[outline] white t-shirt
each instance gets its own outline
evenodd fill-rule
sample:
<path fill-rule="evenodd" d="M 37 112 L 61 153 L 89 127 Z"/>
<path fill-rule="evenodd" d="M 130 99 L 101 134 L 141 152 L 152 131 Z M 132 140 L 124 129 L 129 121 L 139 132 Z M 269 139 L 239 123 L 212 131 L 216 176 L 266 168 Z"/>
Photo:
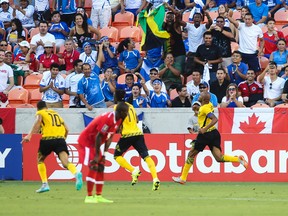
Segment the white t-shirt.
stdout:
<path fill-rule="evenodd" d="M 188 32 L 188 38 L 189 52 L 197 53 L 196 52 L 198 46 L 204 43 L 203 36 L 204 32 L 206 32 L 206 24 L 199 24 L 201 25 L 197 28 L 193 25 L 195 24 L 187 23 L 186 28 Z"/>
<path fill-rule="evenodd" d="M 125 0 L 125 5 L 126 5 L 125 9 L 136 9 L 140 8 L 141 4 L 142 4 L 142 0 Z"/>
<path fill-rule="evenodd" d="M 84 62 L 82 63 L 86 63 L 90 64 L 91 68 L 91 70 L 93 70 L 97 61 L 97 51 L 92 50 L 92 52 L 88 57 L 87 54 L 84 52 L 83 51 L 80 55 L 79 59 L 80 59 Z"/>
<path fill-rule="evenodd" d="M 13 12 L 13 10 L 10 6 L 7 12 L 4 12 L 1 7 L 0 10 L 0 20 L 3 22 L 10 22 L 13 18 L 13 14 L 12 16 Z"/>
<path fill-rule="evenodd" d="M 59 89 L 64 89 L 65 87 L 65 81 L 63 77 L 62 77 L 59 73 L 53 81 L 51 78 L 51 72 L 50 71 L 44 72 L 43 75 L 42 79 L 39 85 L 44 87 L 49 85 L 52 80 L 54 83 L 54 87 L 58 88 Z M 62 101 L 62 97 L 56 92 L 50 88 L 47 91 L 43 92 L 43 95 L 42 100 L 46 102 L 52 103 L 56 103 L 57 102 Z"/>
<path fill-rule="evenodd" d="M 282 78 L 278 77 L 277 78 L 274 82 L 271 82 L 271 80 L 270 76 L 265 76 L 264 79 L 264 98 L 273 99 L 278 97 L 282 94 L 285 82 L 286 81 Z"/>
<path fill-rule="evenodd" d="M 42 40 L 44 44 L 49 41 L 49 42 L 54 43 L 55 43 L 55 39 L 54 35 L 53 35 L 49 33 L 45 33 L 47 34 L 45 36 L 41 36 L 39 32 L 37 35 L 36 33 L 36 35 L 32 37 L 30 44 L 33 45 L 37 46 L 37 42 L 41 40 Z M 44 47 L 42 46 L 38 46 L 36 50 L 36 57 L 39 58 L 37 57 L 44 53 Z"/>
<path fill-rule="evenodd" d="M 92 9 L 101 9 L 109 7 L 111 7 L 109 0 L 92 0 Z"/>
<path fill-rule="evenodd" d="M 263 33 L 260 27 L 256 25 L 252 24 L 253 25 L 248 27 L 245 23 L 239 23 L 239 28 L 238 26 L 239 32 L 239 51 L 246 54 L 255 54 L 257 50 L 258 40 L 258 38 L 263 38 Z"/>
<path fill-rule="evenodd" d="M 78 87 L 78 83 L 81 78 L 82 80 L 82 78 L 84 74 L 82 73 L 78 74 L 75 72 L 74 72 L 70 74 L 66 77 L 65 82 L 65 88 L 67 88 L 72 92 L 76 92 L 77 94 Z M 75 96 L 70 95 L 70 99 L 69 104 L 71 106 L 75 106 L 74 101 L 73 103 Z"/>
<path fill-rule="evenodd" d="M 199 89 L 199 85 L 200 83 L 204 83 L 206 82 L 202 79 L 201 79 L 199 84 L 197 86 L 195 85 L 193 80 L 189 81 L 186 85 L 188 94 L 194 97 L 196 94 L 200 93 Z M 207 84 L 209 85 L 208 82 Z"/>
<path fill-rule="evenodd" d="M 14 77 L 12 68 L 8 65 L 4 63 L 2 63 L 4 64 L 0 66 L 0 92 L 3 92 L 7 87 L 8 86 L 7 81 L 8 81 L 10 77 Z"/>
<path fill-rule="evenodd" d="M 49 9 L 50 5 L 49 2 L 49 0 L 35 0 L 35 10 L 37 11 L 41 11 L 41 12 L 46 10 Z"/>
<path fill-rule="evenodd" d="M 21 12 L 18 10 L 16 10 L 16 16 L 13 18 L 18 18 L 21 22 L 24 28 L 25 27 L 33 27 L 35 26 L 33 18 L 34 8 L 34 6 L 30 5 L 29 5 L 23 10 L 27 13 L 25 15 Z"/>

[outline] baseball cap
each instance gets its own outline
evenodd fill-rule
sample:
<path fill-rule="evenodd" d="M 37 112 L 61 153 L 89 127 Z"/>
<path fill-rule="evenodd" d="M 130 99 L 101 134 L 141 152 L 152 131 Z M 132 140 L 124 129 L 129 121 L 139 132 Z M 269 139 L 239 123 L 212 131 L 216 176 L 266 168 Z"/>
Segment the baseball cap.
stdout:
<path fill-rule="evenodd" d="M 196 105 L 201 106 L 201 103 L 198 101 L 194 101 L 196 102 L 193 102 L 192 106 Z"/>
<path fill-rule="evenodd" d="M 0 3 L 0 4 L 5 3 L 9 3 L 9 0 L 1 0 Z"/>
<path fill-rule="evenodd" d="M 24 40 L 25 41 L 20 42 L 19 45 L 20 46 L 26 47 L 30 49 L 30 45 L 29 42 Z"/>
<path fill-rule="evenodd" d="M 159 70 L 158 69 L 154 67 L 155 68 L 151 68 L 150 71 L 150 72 L 154 71 L 158 71 L 156 72 L 159 73 Z"/>
<path fill-rule="evenodd" d="M 44 47 L 53 47 L 53 43 L 49 41 L 48 41 L 44 43 Z"/>
<path fill-rule="evenodd" d="M 205 81 L 204 83 L 200 83 L 199 86 L 200 87 L 205 86 L 203 87 L 208 87 L 208 85 Z"/>
<path fill-rule="evenodd" d="M 88 42 L 84 42 L 82 46 L 83 50 L 86 46 L 90 46 L 92 45 Z"/>

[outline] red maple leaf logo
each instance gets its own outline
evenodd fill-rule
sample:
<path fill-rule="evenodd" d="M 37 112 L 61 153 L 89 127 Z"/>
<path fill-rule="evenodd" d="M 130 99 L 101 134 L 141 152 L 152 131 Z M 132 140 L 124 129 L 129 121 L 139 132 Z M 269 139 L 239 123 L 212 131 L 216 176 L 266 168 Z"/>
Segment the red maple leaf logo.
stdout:
<path fill-rule="evenodd" d="M 245 120 L 245 122 L 240 122 L 240 127 L 239 127 L 243 132 L 244 133 L 260 133 L 265 127 L 265 122 L 259 121 L 261 122 L 257 123 L 259 116 L 256 116 L 254 112 L 253 115 L 248 117 L 248 124 Z"/>

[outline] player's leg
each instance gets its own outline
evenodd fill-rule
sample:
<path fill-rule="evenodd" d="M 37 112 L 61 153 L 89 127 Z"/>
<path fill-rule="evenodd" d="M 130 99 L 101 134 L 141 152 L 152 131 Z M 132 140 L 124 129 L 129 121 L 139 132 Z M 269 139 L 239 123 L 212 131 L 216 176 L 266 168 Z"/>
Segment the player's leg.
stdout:
<path fill-rule="evenodd" d="M 96 188 L 96 197 L 97 203 L 113 203 L 113 201 L 111 200 L 105 199 L 107 198 L 102 197 L 102 192 L 104 184 L 104 164 L 98 164 L 98 168 L 96 172 L 97 173 L 96 176 L 95 180 Z"/>
<path fill-rule="evenodd" d="M 46 168 L 46 166 L 44 162 L 47 156 L 52 152 L 51 147 L 51 143 L 47 140 L 40 140 L 40 143 L 37 156 L 37 166 L 38 172 L 42 182 L 42 186 L 37 190 L 35 191 L 38 193 L 46 192 L 50 190 L 48 183 L 47 173 Z"/>

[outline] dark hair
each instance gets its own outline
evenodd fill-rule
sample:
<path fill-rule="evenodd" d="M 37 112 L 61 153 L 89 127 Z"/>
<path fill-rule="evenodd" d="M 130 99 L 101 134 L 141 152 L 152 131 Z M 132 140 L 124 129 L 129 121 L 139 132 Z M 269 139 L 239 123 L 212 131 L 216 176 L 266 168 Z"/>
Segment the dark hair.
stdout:
<path fill-rule="evenodd" d="M 194 20 L 195 15 L 200 15 L 200 16 L 203 21 L 203 17 L 201 13 L 197 12 L 195 14 L 194 12 L 193 18 Z"/>
<path fill-rule="evenodd" d="M 88 26 L 87 19 L 85 20 L 84 16 L 80 13 L 77 13 L 74 18 L 75 26 L 76 24 L 76 18 L 77 16 L 81 16 L 83 20 L 82 27 L 86 35 L 87 34 L 90 32 L 88 30 Z"/>
<path fill-rule="evenodd" d="M 277 67 L 277 63 L 274 61 L 269 61 L 269 65 L 275 65 L 273 66 Z"/>
<path fill-rule="evenodd" d="M 217 15 L 216 20 L 220 18 L 224 20 L 223 21 L 226 19 L 222 16 L 218 16 Z"/>
<path fill-rule="evenodd" d="M 75 61 L 74 59 L 73 66 L 74 67 L 75 67 L 79 64 L 77 63 L 84 62 L 80 59 L 76 59 Z"/>
<path fill-rule="evenodd" d="M 225 73 L 227 72 L 223 69 L 225 68 L 219 67 L 216 72 L 216 74 L 218 70 L 220 70 L 224 72 Z"/>
<path fill-rule="evenodd" d="M 128 77 L 132 77 L 134 81 L 134 75 L 131 73 L 127 73 L 125 77 L 125 79 Z"/>
<path fill-rule="evenodd" d="M 82 66 L 82 71 L 85 65 L 86 67 L 88 65 L 91 70 L 91 65 L 88 63 L 84 63 Z"/>
<path fill-rule="evenodd" d="M 121 102 L 125 101 L 125 97 L 126 93 L 124 89 L 116 89 L 114 95 L 114 101 L 115 103 L 119 102 L 123 101 Z"/>
<path fill-rule="evenodd" d="M 186 87 L 186 85 L 179 84 L 178 86 L 177 84 L 176 91 L 178 92 L 182 91 L 182 88 Z"/>
<path fill-rule="evenodd" d="M 285 44 L 286 46 L 286 40 L 283 38 L 279 38 L 276 43 L 277 44 L 281 41 L 283 41 Z"/>
<path fill-rule="evenodd" d="M 37 110 L 42 110 L 43 108 L 47 108 L 46 102 L 41 100 L 39 102 L 38 100 L 37 106 Z"/>
<path fill-rule="evenodd" d="M 267 24 L 269 21 L 273 21 L 275 23 L 276 22 L 274 18 L 272 17 L 268 17 L 266 21 Z"/>
<path fill-rule="evenodd" d="M 232 53 L 232 55 L 235 54 L 239 54 L 242 58 L 242 55 L 240 51 L 236 50 Z"/>
<path fill-rule="evenodd" d="M 126 100 L 129 104 L 133 105 L 133 94 L 131 94 L 127 100 Z M 131 89 L 135 86 L 136 86 L 140 89 L 138 90 L 141 90 L 141 86 L 139 84 L 135 83 L 134 83 L 131 88 Z"/>
<path fill-rule="evenodd" d="M 44 24 L 46 24 L 48 27 L 48 22 L 44 20 L 40 20 L 39 25 L 39 27 L 41 23 Z"/>
<path fill-rule="evenodd" d="M 247 15 L 252 17 L 253 20 L 254 18 L 252 14 L 253 13 L 248 12 L 250 13 L 246 13 L 245 16 L 247 16 Z"/>
<path fill-rule="evenodd" d="M 59 14 L 60 16 L 60 12 L 56 10 L 52 12 L 52 18 L 55 14 Z"/>
<path fill-rule="evenodd" d="M 117 48 L 117 53 L 122 53 L 124 50 L 124 46 L 127 50 L 128 46 L 129 42 L 130 43 L 131 38 L 127 37 L 129 38 L 126 38 L 122 41 L 120 42 Z"/>
<path fill-rule="evenodd" d="M 59 64 L 54 62 L 54 64 L 53 62 L 50 66 L 50 71 L 52 68 L 56 68 L 60 69 L 60 65 Z"/>
<path fill-rule="evenodd" d="M 22 35 L 23 28 L 22 24 L 20 20 L 16 18 L 15 18 L 11 20 L 11 25 L 13 22 L 16 26 L 17 36 L 17 38 L 20 38 Z"/>
<path fill-rule="evenodd" d="M 211 31 L 206 31 L 203 35 L 204 38 L 206 35 L 211 35 L 212 37 L 212 32 Z"/>

